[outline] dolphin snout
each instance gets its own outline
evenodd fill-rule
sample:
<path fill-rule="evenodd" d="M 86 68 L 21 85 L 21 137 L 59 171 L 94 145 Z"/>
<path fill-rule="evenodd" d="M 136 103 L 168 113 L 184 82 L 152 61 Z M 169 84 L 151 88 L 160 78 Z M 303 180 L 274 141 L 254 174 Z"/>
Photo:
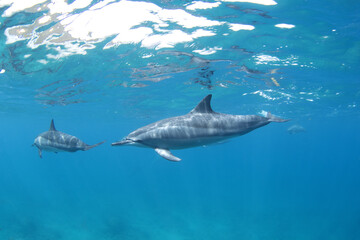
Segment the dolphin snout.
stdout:
<path fill-rule="evenodd" d="M 116 142 L 112 143 L 111 146 L 119 146 L 127 144 L 129 144 L 133 143 L 133 141 L 129 139 L 123 139 L 123 140 Z"/>

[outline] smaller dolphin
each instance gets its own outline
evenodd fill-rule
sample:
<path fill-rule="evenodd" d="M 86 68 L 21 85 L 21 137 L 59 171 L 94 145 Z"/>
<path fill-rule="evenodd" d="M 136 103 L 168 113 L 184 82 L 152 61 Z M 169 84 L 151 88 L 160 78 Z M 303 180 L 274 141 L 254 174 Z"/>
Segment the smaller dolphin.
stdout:
<path fill-rule="evenodd" d="M 287 129 L 287 132 L 290 134 L 295 134 L 303 132 L 306 132 L 306 130 L 303 126 L 296 124 L 291 126 Z"/>
<path fill-rule="evenodd" d="M 46 151 L 55 152 L 55 153 L 60 152 L 75 152 L 79 150 L 86 151 L 95 147 L 105 142 L 105 141 L 92 145 L 86 144 L 76 137 L 56 130 L 54 125 L 54 121 L 52 118 L 49 131 L 42 133 L 35 138 L 33 146 L 35 145 L 38 149 L 39 155 L 42 159 L 42 150 Z"/>

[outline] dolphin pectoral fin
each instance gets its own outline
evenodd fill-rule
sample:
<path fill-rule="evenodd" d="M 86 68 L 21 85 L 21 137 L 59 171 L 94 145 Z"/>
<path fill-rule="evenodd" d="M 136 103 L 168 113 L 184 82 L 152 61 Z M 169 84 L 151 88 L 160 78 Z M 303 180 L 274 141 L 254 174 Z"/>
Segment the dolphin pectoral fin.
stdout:
<path fill-rule="evenodd" d="M 155 148 L 155 151 L 162 157 L 166 159 L 171 161 L 175 161 L 177 162 L 181 160 L 181 159 L 173 155 L 172 154 L 168 149 Z"/>
<path fill-rule="evenodd" d="M 39 157 L 42 158 L 42 153 L 41 149 L 38 149 Z"/>

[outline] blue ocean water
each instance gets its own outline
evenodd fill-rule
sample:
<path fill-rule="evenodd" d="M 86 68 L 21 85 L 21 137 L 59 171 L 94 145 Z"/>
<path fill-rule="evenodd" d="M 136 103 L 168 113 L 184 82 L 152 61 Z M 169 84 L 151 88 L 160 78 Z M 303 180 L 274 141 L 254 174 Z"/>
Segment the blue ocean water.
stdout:
<path fill-rule="evenodd" d="M 77 239 L 81 240 L 104 239 L 218 239 L 271 240 L 360 239 L 360 184 L 359 121 L 360 87 L 359 83 L 360 43 L 360 2 L 351 0 L 341 1 L 207 1 L 86 1 L 9 0 L 0 2 L 0 232 L 0 239 L 9 240 Z M 219 113 L 262 115 L 265 111 L 292 121 L 285 123 L 274 123 L 221 144 L 171 151 L 183 161 L 171 162 L 159 157 L 153 149 L 130 147 L 110 147 L 111 143 L 119 140 L 135 129 L 164 118 L 186 114 L 207 94 L 212 94 L 212 108 Z M 105 144 L 90 150 L 73 153 L 44 152 L 40 159 L 36 147 L 31 146 L 36 136 L 49 129 L 51 119 L 55 120 L 56 129 L 76 136 L 91 145 L 106 139 Z M 291 134 L 287 128 L 298 124 L 306 130 Z"/>

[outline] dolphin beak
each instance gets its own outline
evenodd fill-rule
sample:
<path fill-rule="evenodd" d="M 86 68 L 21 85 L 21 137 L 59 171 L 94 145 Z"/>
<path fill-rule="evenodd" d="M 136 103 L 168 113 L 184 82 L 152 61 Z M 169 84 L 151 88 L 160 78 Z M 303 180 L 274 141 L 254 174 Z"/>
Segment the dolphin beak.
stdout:
<path fill-rule="evenodd" d="M 133 141 L 129 139 L 123 139 L 123 140 L 116 142 L 112 143 L 111 146 L 119 146 L 127 144 L 129 144 L 133 143 Z"/>

